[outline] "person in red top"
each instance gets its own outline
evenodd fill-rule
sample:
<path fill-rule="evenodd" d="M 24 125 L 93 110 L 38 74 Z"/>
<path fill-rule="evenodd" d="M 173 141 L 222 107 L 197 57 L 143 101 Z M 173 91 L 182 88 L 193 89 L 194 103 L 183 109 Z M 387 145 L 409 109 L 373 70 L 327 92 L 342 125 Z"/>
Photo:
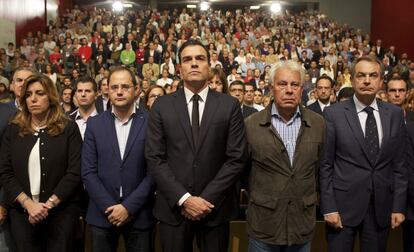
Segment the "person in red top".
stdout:
<path fill-rule="evenodd" d="M 78 53 L 81 58 L 87 62 L 85 63 L 89 63 L 92 53 L 92 49 L 88 44 L 88 42 L 86 38 L 82 38 L 81 41 L 82 46 L 79 48 Z"/>
<path fill-rule="evenodd" d="M 54 50 L 49 56 L 49 61 L 53 68 L 55 72 L 60 73 L 62 72 L 61 61 L 62 55 L 61 55 L 59 46 L 55 46 Z"/>
<path fill-rule="evenodd" d="M 138 49 L 136 51 L 136 55 L 137 71 L 138 75 L 142 78 L 143 78 L 142 73 L 142 69 L 145 59 L 145 50 L 143 42 L 139 42 L 138 47 Z"/>

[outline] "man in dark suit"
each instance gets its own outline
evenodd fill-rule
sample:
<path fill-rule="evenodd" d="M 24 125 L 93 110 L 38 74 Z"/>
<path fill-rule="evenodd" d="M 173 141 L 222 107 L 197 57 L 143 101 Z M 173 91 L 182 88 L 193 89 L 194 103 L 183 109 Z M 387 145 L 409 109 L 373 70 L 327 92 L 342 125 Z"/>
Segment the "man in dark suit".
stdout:
<path fill-rule="evenodd" d="M 108 80 L 107 78 L 103 78 L 103 79 L 99 81 L 98 86 L 101 92 L 101 96 L 100 94 L 96 99 L 95 104 L 96 109 L 98 113 L 101 113 L 112 108 L 111 107 L 110 101 L 108 96 L 109 94 L 108 84 Z"/>
<path fill-rule="evenodd" d="M 405 154 L 406 152 L 405 161 L 405 165 L 407 170 L 408 176 L 408 189 L 407 193 L 408 195 L 407 210 L 406 219 L 403 225 L 403 240 L 404 252 L 414 252 L 414 238 L 413 240 L 414 234 L 414 123 L 411 122 L 406 125 L 406 131 L 407 135 L 406 140 L 406 145 Z"/>
<path fill-rule="evenodd" d="M 19 100 L 21 96 L 21 91 L 25 80 L 31 75 L 35 73 L 35 70 L 31 68 L 27 67 L 19 67 L 14 71 L 10 88 L 13 92 L 15 97 L 15 100 L 11 101 L 9 104 L 19 109 L 20 105 Z"/>
<path fill-rule="evenodd" d="M 9 122 L 15 114 L 16 114 L 17 110 L 15 107 L 8 104 L 6 104 L 0 103 L 0 139 L 1 140 L 4 132 Z M 0 140 L 0 145 L 1 143 L 2 142 Z"/>
<path fill-rule="evenodd" d="M 97 110 L 95 106 L 95 102 L 97 95 L 97 85 L 94 79 L 88 76 L 82 76 L 76 81 L 75 86 L 75 98 L 78 104 L 78 108 L 70 114 L 70 118 L 77 124 L 81 134 L 83 140 L 87 124 L 87 120 L 92 117 L 98 115 Z"/>
<path fill-rule="evenodd" d="M 2 187 L 0 190 L 0 203 L 3 205 L 0 205 L 0 250 L 10 251 L 8 250 L 12 248 L 12 241 L 10 236 L 10 232 L 9 225 L 4 223 L 7 218 L 7 210 L 4 205 L 3 198 L 4 193 Z M 13 118 L 17 111 L 16 107 L 11 105 L 7 104 L 0 103 L 0 146 L 1 146 L 3 135 L 10 120 Z"/>
<path fill-rule="evenodd" d="M 145 63 L 149 63 L 149 58 L 152 57 L 153 57 L 153 63 L 157 64 L 161 64 L 161 54 L 155 49 L 157 49 L 155 43 L 150 41 L 148 49 L 145 51 L 144 56 L 144 61 Z M 145 77 L 145 72 L 144 75 Z M 158 74 L 157 77 L 158 79 Z"/>
<path fill-rule="evenodd" d="M 109 77 L 109 98 L 112 104 L 112 109 L 94 117 L 88 119 L 85 135 L 82 154 L 82 177 L 89 196 L 89 201 L 86 220 L 91 226 L 93 251 L 116 251 L 119 236 L 123 234 L 127 251 L 150 251 L 151 247 L 153 220 L 152 211 L 153 181 L 147 170 L 144 154 L 144 143 L 148 117 L 147 112 L 135 108 L 135 90 L 137 85 L 134 74 L 126 67 L 118 67 L 111 70 Z"/>
<path fill-rule="evenodd" d="M 359 233 L 361 251 L 386 251 L 389 228 L 397 228 L 405 219 L 407 180 L 404 165 L 404 124 L 403 111 L 396 106 L 375 100 L 376 94 L 383 84 L 383 68 L 381 62 L 376 58 L 364 56 L 355 60 L 351 67 L 352 84 L 356 94 L 349 100 L 335 104 L 325 109 L 324 113 L 327 126 L 326 144 L 324 150 L 324 157 L 321 163 L 320 174 L 321 210 L 327 225 L 327 237 L 329 251 L 353 251 L 355 235 Z"/>
<path fill-rule="evenodd" d="M 323 115 L 323 110 L 327 107 L 331 105 L 330 101 L 330 97 L 332 93 L 334 84 L 333 80 L 329 77 L 325 75 L 323 75 L 316 80 L 316 88 L 317 100 L 313 103 L 308 106 L 308 109 L 310 109 L 315 112 L 321 115 Z"/>
<path fill-rule="evenodd" d="M 414 121 L 414 112 L 411 110 L 405 110 L 404 106 L 408 95 L 408 87 L 407 82 L 403 79 L 399 77 L 393 77 L 387 82 L 386 87 L 387 101 L 403 109 L 404 113 L 405 120 L 406 122 L 410 121 Z"/>
<path fill-rule="evenodd" d="M 208 85 L 210 62 L 208 50 L 197 40 L 189 40 L 180 47 L 181 74 L 185 87 L 172 94 L 158 98 L 152 107 L 147 135 L 146 150 L 146 156 L 149 167 L 157 186 L 154 213 L 156 218 L 160 220 L 160 234 L 163 251 L 185 252 L 192 251 L 193 240 L 194 236 L 201 251 L 222 252 L 227 251 L 229 236 L 229 221 L 235 218 L 238 214 L 238 194 L 235 185 L 243 171 L 246 158 L 245 130 L 239 102 L 230 96 L 209 90 Z"/>
<path fill-rule="evenodd" d="M 382 42 L 379 38 L 376 42 L 375 49 L 376 49 L 375 52 L 376 56 L 381 60 L 383 59 L 386 52 L 384 47 L 382 47 Z"/>
<path fill-rule="evenodd" d="M 258 112 L 258 110 L 252 107 L 244 105 L 243 103 L 245 91 L 245 86 L 243 82 L 238 80 L 236 80 L 231 83 L 229 87 L 229 94 L 234 97 L 239 101 L 241 110 L 242 112 L 243 118 L 246 118 L 252 114 L 256 112 Z"/>

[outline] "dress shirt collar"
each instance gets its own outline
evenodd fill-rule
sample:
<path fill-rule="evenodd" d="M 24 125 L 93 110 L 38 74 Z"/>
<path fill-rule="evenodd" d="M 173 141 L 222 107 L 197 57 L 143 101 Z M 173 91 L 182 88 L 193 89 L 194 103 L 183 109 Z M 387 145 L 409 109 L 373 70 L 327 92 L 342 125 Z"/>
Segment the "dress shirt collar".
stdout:
<path fill-rule="evenodd" d="M 83 119 L 83 118 L 80 113 L 79 110 L 80 109 L 76 110 L 75 120 Z M 95 108 L 91 114 L 90 113 L 90 117 L 92 117 L 98 115 L 96 108 Z"/>
<path fill-rule="evenodd" d="M 282 119 L 282 117 L 280 115 L 274 102 L 273 103 L 271 109 L 271 113 L 272 117 L 276 117 L 280 119 Z M 292 117 L 286 124 L 291 124 L 297 117 L 301 117 L 301 114 L 300 110 L 298 105 L 295 113 Z"/>
<path fill-rule="evenodd" d="M 359 113 L 364 110 L 367 106 L 363 104 L 363 103 L 359 101 L 357 97 L 354 94 L 353 98 L 357 112 L 358 113 Z M 372 103 L 369 106 L 373 108 L 375 111 L 379 111 L 378 106 L 376 99 L 374 99 Z"/>
<path fill-rule="evenodd" d="M 117 120 L 123 123 L 124 124 L 128 123 L 131 119 L 132 118 L 136 115 L 136 106 L 133 106 L 133 108 L 132 112 L 129 117 L 128 120 L 124 121 L 121 120 L 116 114 L 113 107 L 112 106 L 111 112 L 112 116 Z"/>
<path fill-rule="evenodd" d="M 319 99 L 317 100 L 322 111 L 324 111 L 325 108 L 331 105 L 329 101 L 327 104 L 325 104 L 321 102 L 320 101 Z"/>
<path fill-rule="evenodd" d="M 188 104 L 190 103 L 192 98 L 194 94 L 193 92 L 188 89 L 189 88 L 184 87 L 184 92 L 186 100 L 187 105 Z M 199 97 L 200 95 L 201 101 L 205 102 L 207 97 L 208 91 L 209 89 L 207 85 L 203 90 L 202 90 L 198 93 Z"/>

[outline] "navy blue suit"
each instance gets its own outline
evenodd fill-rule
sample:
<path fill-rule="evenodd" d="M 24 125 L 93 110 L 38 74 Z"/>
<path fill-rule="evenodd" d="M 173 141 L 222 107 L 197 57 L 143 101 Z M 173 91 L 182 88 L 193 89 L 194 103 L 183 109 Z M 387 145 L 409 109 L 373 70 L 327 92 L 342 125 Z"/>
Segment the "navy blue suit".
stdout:
<path fill-rule="evenodd" d="M 88 119 L 84 140 L 82 154 L 82 178 L 90 198 L 86 217 L 86 221 L 92 225 L 103 228 L 107 228 L 112 226 L 105 214 L 105 210 L 109 207 L 121 203 L 127 210 L 129 214 L 134 216 L 132 222 L 133 228 L 146 229 L 153 227 L 152 207 L 153 187 L 153 180 L 147 172 L 147 167 L 144 155 L 145 134 L 148 120 L 148 113 L 140 109 L 137 109 L 132 122 L 123 159 L 121 159 L 117 138 L 114 119 L 114 115 L 110 111 L 106 111 L 94 117 Z M 120 196 L 120 188 L 122 185 L 122 200 Z"/>
<path fill-rule="evenodd" d="M 366 223 L 367 214 L 371 215 L 369 222 L 374 230 L 385 230 L 385 246 L 386 242 L 387 230 L 391 223 L 391 213 L 405 213 L 406 207 L 406 200 L 407 180 L 404 165 L 404 124 L 403 113 L 401 109 L 393 105 L 379 101 L 377 101 L 383 134 L 381 145 L 376 161 L 372 164 L 368 158 L 367 147 L 353 98 L 325 108 L 324 113 L 327 130 L 325 149 L 320 171 L 321 208 L 322 215 L 339 211 L 343 227 L 357 228 Z M 333 251 L 349 251 L 347 250 L 338 250 L 342 245 L 338 245 Z M 360 251 L 373 251 L 363 247 Z M 344 242 L 344 247 L 351 242 Z M 328 234 L 328 244 L 330 242 Z M 337 230 L 334 232 L 343 232 Z"/>

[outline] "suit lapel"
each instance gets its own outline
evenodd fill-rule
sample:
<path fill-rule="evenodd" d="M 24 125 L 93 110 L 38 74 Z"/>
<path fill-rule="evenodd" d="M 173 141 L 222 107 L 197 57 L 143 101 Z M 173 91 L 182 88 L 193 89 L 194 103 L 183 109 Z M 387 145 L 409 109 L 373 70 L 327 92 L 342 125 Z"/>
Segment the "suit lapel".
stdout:
<path fill-rule="evenodd" d="M 319 112 L 322 116 L 323 112 L 322 109 L 318 101 L 316 101 L 318 110 L 319 110 Z"/>
<path fill-rule="evenodd" d="M 390 120 L 391 122 L 390 114 L 388 110 L 383 104 L 382 102 L 378 101 L 377 103 L 378 105 L 381 123 L 383 135 L 382 142 L 381 140 L 381 145 L 378 156 L 377 157 L 377 162 L 379 158 L 380 157 L 381 157 L 384 147 L 383 149 L 384 144 L 386 144 L 390 135 Z"/>
<path fill-rule="evenodd" d="M 106 116 L 106 121 L 105 126 L 107 127 L 105 131 L 106 132 L 112 132 L 112 134 L 107 134 L 109 142 L 111 143 L 110 145 L 112 146 L 115 156 L 118 160 L 122 160 L 121 159 L 118 142 L 116 132 L 115 124 L 113 116 L 111 112 L 112 111 L 107 111 Z"/>
<path fill-rule="evenodd" d="M 127 159 L 128 155 L 129 154 L 136 139 L 141 131 L 145 119 L 144 119 L 142 114 L 140 110 L 138 109 L 137 108 L 135 117 L 132 119 L 132 123 L 128 137 L 125 151 L 123 159 L 123 161 Z"/>
<path fill-rule="evenodd" d="M 344 101 L 347 103 L 345 107 L 345 115 L 349 125 L 352 131 L 354 136 L 360 145 L 363 151 L 368 161 L 369 159 L 368 153 L 366 151 L 366 145 L 365 140 L 361 126 L 356 110 L 356 108 L 352 98 L 351 97 L 348 101 Z"/>
<path fill-rule="evenodd" d="M 206 99 L 201 122 L 200 127 L 199 135 L 198 139 L 199 139 L 198 143 L 199 147 L 203 142 L 206 136 L 209 129 L 210 124 L 211 126 L 211 121 L 215 114 L 216 114 L 218 106 L 220 105 L 220 102 L 218 98 L 218 94 L 213 92 L 210 89 L 208 92 L 207 99 Z M 198 149 L 198 146 L 195 148 Z"/>
<path fill-rule="evenodd" d="M 181 89 L 176 92 L 172 94 L 174 98 L 173 101 L 173 105 L 175 109 L 178 116 L 179 121 L 188 141 L 194 152 L 195 152 L 195 147 L 193 143 L 192 136 L 191 125 L 186 102 L 184 91 L 184 89 Z"/>

